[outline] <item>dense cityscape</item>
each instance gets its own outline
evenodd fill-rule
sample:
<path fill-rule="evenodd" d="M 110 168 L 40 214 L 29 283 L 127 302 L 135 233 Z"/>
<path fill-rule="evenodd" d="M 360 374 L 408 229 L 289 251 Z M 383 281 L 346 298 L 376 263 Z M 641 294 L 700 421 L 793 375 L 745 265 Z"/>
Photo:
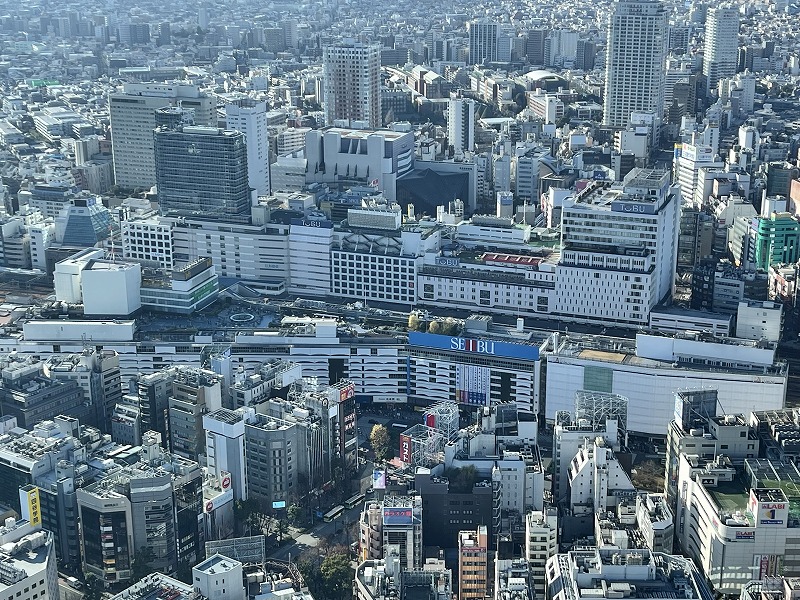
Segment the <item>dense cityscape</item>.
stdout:
<path fill-rule="evenodd" d="M 332 0 L 167 4 L 148 1 L 0 2 L 0 600 L 797 600 L 800 596 L 800 82 L 800 4 L 791 0 L 652 0 L 443 2 Z"/>

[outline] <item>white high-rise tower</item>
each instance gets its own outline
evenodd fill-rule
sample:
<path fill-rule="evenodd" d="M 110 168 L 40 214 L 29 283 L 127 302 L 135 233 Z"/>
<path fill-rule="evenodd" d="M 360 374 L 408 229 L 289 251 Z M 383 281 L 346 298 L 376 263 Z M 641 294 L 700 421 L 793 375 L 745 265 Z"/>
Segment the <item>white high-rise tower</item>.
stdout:
<path fill-rule="evenodd" d="M 249 186 L 256 190 L 258 196 L 270 195 L 269 146 L 267 116 L 267 102 L 257 102 L 251 99 L 243 99 L 236 102 L 226 105 L 226 125 L 227 129 L 241 132 L 245 135 L 247 151 L 248 179 Z"/>
<path fill-rule="evenodd" d="M 448 143 L 452 145 L 455 152 L 474 151 L 475 115 L 475 101 L 470 99 L 454 98 L 449 100 L 448 107 Z"/>
<path fill-rule="evenodd" d="M 709 7 L 706 19 L 703 64 L 703 74 L 706 78 L 708 93 L 713 92 L 717 87 L 720 79 L 733 77 L 736 72 L 738 53 L 738 36 L 740 23 L 738 10 L 730 7 Z"/>
<path fill-rule="evenodd" d="M 667 12 L 661 1 L 654 0 L 618 0 L 611 17 L 608 35 L 606 62 L 606 74 L 603 124 L 622 128 L 628 124 L 632 112 L 655 112 L 658 122 L 662 122 L 665 73 L 665 61 L 667 50 Z"/>
<path fill-rule="evenodd" d="M 325 47 L 323 51 L 324 95 L 324 107 L 326 124 L 331 125 L 336 120 L 362 121 L 367 123 L 369 127 L 376 129 L 381 126 L 380 77 L 380 46 L 364 44 L 352 41 L 346 41 L 332 46 Z"/>

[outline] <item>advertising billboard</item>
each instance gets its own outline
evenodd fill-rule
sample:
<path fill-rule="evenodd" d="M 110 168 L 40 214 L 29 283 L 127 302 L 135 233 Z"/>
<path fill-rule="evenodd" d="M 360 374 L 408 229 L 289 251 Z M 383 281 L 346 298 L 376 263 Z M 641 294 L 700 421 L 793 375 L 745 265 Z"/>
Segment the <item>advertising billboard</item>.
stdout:
<path fill-rule="evenodd" d="M 385 470 L 381 469 L 374 469 L 372 477 L 372 486 L 374 490 L 386 490 L 386 474 Z"/>
<path fill-rule="evenodd" d="M 412 508 L 401 507 L 403 508 L 383 508 L 383 526 L 400 525 L 411 525 L 413 522 L 413 512 Z"/>
<path fill-rule="evenodd" d="M 414 346 L 453 351 L 459 353 L 484 355 L 535 361 L 539 359 L 539 350 L 537 346 L 496 341 L 457 337 L 419 332 L 409 332 L 408 336 L 409 344 Z"/>
<path fill-rule="evenodd" d="M 753 560 L 754 571 L 758 571 L 757 579 L 762 579 L 769 577 L 780 576 L 782 573 L 782 564 L 783 558 L 781 555 L 765 554 L 755 554 Z"/>
<path fill-rule="evenodd" d="M 411 462 L 412 446 L 412 442 L 410 436 L 401 433 L 399 442 L 400 446 L 399 458 L 403 463 L 410 464 Z"/>
<path fill-rule="evenodd" d="M 459 403 L 482 406 L 487 406 L 490 402 L 490 388 L 491 370 L 487 367 L 472 365 L 457 365 L 455 377 L 455 400 Z"/>
<path fill-rule="evenodd" d="M 27 519 L 32 526 L 36 527 L 42 524 L 39 488 L 32 485 L 20 489 L 21 505 L 27 509 L 27 515 L 21 515 Z"/>

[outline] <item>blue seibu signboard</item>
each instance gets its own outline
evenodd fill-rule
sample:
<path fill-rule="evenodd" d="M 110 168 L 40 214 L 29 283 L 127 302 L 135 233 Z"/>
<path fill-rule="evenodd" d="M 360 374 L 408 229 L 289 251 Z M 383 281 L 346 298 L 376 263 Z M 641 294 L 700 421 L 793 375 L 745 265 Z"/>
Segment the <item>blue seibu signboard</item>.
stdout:
<path fill-rule="evenodd" d="M 513 358 L 534 361 L 539 360 L 539 352 L 536 346 L 481 339 L 475 339 L 418 332 L 408 332 L 409 345 L 459 352 L 495 356 L 502 358 Z"/>

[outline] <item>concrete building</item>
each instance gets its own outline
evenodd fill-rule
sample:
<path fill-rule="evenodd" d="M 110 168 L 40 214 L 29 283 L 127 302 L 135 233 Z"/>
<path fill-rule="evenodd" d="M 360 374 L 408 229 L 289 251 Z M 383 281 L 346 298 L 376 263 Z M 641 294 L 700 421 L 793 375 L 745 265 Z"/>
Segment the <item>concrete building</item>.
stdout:
<path fill-rule="evenodd" d="M 110 470 L 95 482 L 77 490 L 77 505 L 81 528 L 80 540 L 84 570 L 97 575 L 108 585 L 129 581 L 132 575 L 131 568 L 137 552 L 144 546 L 151 548 L 154 555 L 152 566 L 162 572 L 176 572 L 179 565 L 195 564 L 200 556 L 200 528 L 198 524 L 202 497 L 202 472 L 198 464 L 163 451 L 160 435 L 154 432 L 146 432 L 138 462 Z"/>
<path fill-rule="evenodd" d="M 483 599 L 488 593 L 488 534 L 486 526 L 479 526 L 476 531 L 460 531 L 458 542 L 458 599 Z"/>
<path fill-rule="evenodd" d="M 66 382 L 70 381 L 78 383 L 83 392 L 84 402 L 94 410 L 94 421 L 105 431 L 110 431 L 112 418 L 116 405 L 122 400 L 122 384 L 118 353 L 112 350 L 100 350 L 88 348 L 79 353 L 67 355 L 52 355 L 43 364 L 43 373 L 52 379 Z"/>
<path fill-rule="evenodd" d="M 316 182 L 352 185 L 373 185 L 384 194 L 387 200 L 394 201 L 396 197 L 396 180 L 414 169 L 414 137 L 412 133 L 381 130 L 371 126 L 370 129 L 357 130 L 332 127 L 320 130 L 311 130 L 306 135 L 306 157 L 307 162 L 306 183 Z"/>
<path fill-rule="evenodd" d="M 168 596 L 176 600 L 193 600 L 197 597 L 195 589 L 179 580 L 162 573 L 152 573 L 110 598 L 110 600 L 151 600 Z"/>
<path fill-rule="evenodd" d="M 409 595 L 436 600 L 450 600 L 455 594 L 452 572 L 446 568 L 444 560 L 428 558 L 422 568 L 410 570 L 404 568 L 401 563 L 398 546 L 393 546 L 387 550 L 386 559 L 367 559 L 360 563 L 356 569 L 354 585 L 354 599 L 359 600 L 388 600 L 402 594 L 405 598 Z"/>
<path fill-rule="evenodd" d="M 209 600 L 247 600 L 246 588 L 243 584 L 243 566 L 241 562 L 218 554 L 214 554 L 198 564 L 192 567 L 193 586 L 196 593 Z"/>
<path fill-rule="evenodd" d="M 84 314 L 99 316 L 129 316 L 138 310 L 141 306 L 139 291 L 141 284 L 141 266 L 135 263 L 106 259 L 106 251 L 96 248 L 88 248 L 56 263 L 54 273 L 54 285 L 57 300 L 84 305 Z"/>
<path fill-rule="evenodd" d="M 694 454 L 705 460 L 709 460 L 720 454 L 724 454 L 731 463 L 738 466 L 743 465 L 745 460 L 759 457 L 760 443 L 755 431 L 743 415 L 725 414 L 718 415 L 720 410 L 717 389 L 690 389 L 675 392 L 675 419 L 669 424 L 666 452 L 666 478 L 665 485 L 666 497 L 671 510 L 675 512 L 679 493 L 678 482 L 680 456 Z"/>
<path fill-rule="evenodd" d="M 732 78 L 736 73 L 738 56 L 739 12 L 735 7 L 717 6 L 710 6 L 707 12 L 705 26 L 705 34 L 703 54 L 703 74 L 706 78 L 707 92 L 711 95 L 716 89 L 721 79 Z"/>
<path fill-rule="evenodd" d="M 178 104 L 184 109 L 194 109 L 195 124 L 203 126 L 216 126 L 215 100 L 201 92 L 197 86 L 184 84 L 126 83 L 121 91 L 109 95 L 110 116 L 113 133 L 113 150 L 115 181 L 118 186 L 129 189 L 138 188 L 148 189 L 156 183 L 155 170 L 155 156 L 153 130 L 156 126 L 156 109 Z"/>
<path fill-rule="evenodd" d="M 54 378 L 47 375 L 44 363 L 32 357 L 22 357 L 11 355 L 0 355 L 0 366 L 2 366 L 2 386 L 0 386 L 0 410 L 4 416 L 14 416 L 21 427 L 30 428 L 41 421 L 49 421 L 62 414 L 75 417 L 87 423 L 94 423 L 96 419 L 96 410 L 85 398 L 83 390 L 76 380 Z"/>
<path fill-rule="evenodd" d="M 569 470 L 569 506 L 572 514 L 578 516 L 613 510 L 620 501 L 621 497 L 634 492 L 635 489 L 628 475 L 601 436 L 590 442 L 586 442 L 572 460 Z"/>
<path fill-rule="evenodd" d="M 693 600 L 711 600 L 713 595 L 695 566 L 690 559 L 669 554 L 655 553 L 642 549 L 633 551 L 625 549 L 614 548 L 610 549 L 581 549 L 552 557 L 547 563 L 547 597 L 553 600 L 576 600 L 587 595 L 621 594 L 634 600 L 642 600 L 649 597 L 651 593 L 665 593 Z"/>
<path fill-rule="evenodd" d="M 170 449 L 176 454 L 185 458 L 199 462 L 205 453 L 205 433 L 203 427 L 203 417 L 206 413 L 215 411 L 223 407 L 221 393 L 222 377 L 208 370 L 188 367 L 176 369 L 173 385 L 172 395 L 169 399 L 169 417 Z"/>
<path fill-rule="evenodd" d="M 206 438 L 206 463 L 209 470 L 221 481 L 226 472 L 231 480 L 231 486 L 233 490 L 234 499 L 238 501 L 247 499 L 246 472 L 246 464 L 244 458 L 244 428 L 246 419 L 254 417 L 247 415 L 253 410 L 241 409 L 234 411 L 225 408 L 221 408 L 203 415 L 203 427 Z"/>
<path fill-rule="evenodd" d="M 146 215 L 121 221 L 122 248 L 123 258 L 141 261 L 145 264 L 157 264 L 160 269 L 171 270 L 174 265 L 174 240 L 173 231 L 174 223 L 167 219 L 161 219 L 153 212 Z"/>
<path fill-rule="evenodd" d="M 13 517 L 6 519 L 4 526 L 0 526 L 0 592 L 4 598 L 12 598 L 20 600 L 58 600 L 59 594 L 56 550 L 52 534 L 41 528 L 41 519 L 34 513 L 26 515 L 28 519 L 16 521 Z"/>
<path fill-rule="evenodd" d="M 759 340 L 764 340 L 775 343 L 779 342 L 783 326 L 783 305 L 776 302 L 740 302 L 737 312 L 736 327 L 736 337 L 744 339 Z"/>
<path fill-rule="evenodd" d="M 348 121 L 348 126 L 363 122 L 363 127 L 375 129 L 381 126 L 380 98 L 380 46 L 346 40 L 323 49 L 323 95 L 322 102 L 325 112 L 326 125 L 334 125 L 335 121 Z"/>
<path fill-rule="evenodd" d="M 85 315 L 126 317 L 131 315 L 141 308 L 141 301 L 139 291 L 142 279 L 140 264 L 104 259 L 89 260 L 80 273 L 81 289 Z"/>
<path fill-rule="evenodd" d="M 184 315 L 189 315 L 206 307 L 217 299 L 219 292 L 219 279 L 210 257 L 204 257 L 179 267 L 173 268 L 169 274 L 145 270 L 140 290 L 141 305 L 149 310 Z"/>
<path fill-rule="evenodd" d="M 100 437 L 100 431 L 89 427 L 82 428 L 83 434 L 78 434 L 76 420 L 68 417 L 59 417 L 54 421 L 44 421 L 38 424 L 30 431 L 18 427 L 15 417 L 7 416 L 2 420 L 2 440 L 0 444 L 0 478 L 7 484 L 0 489 L 0 503 L 15 510 L 20 515 L 28 506 L 29 500 L 38 502 L 42 526 L 52 533 L 56 552 L 61 560 L 73 566 L 78 566 L 80 562 L 77 510 L 74 487 L 74 466 L 85 455 L 87 447 L 91 447 Z M 75 437 L 69 434 L 75 430 Z"/>
<path fill-rule="evenodd" d="M 666 171 L 634 169 L 625 178 L 621 187 L 607 189 L 602 183 L 590 186 L 573 198 L 565 199 L 562 211 L 561 256 L 556 269 L 557 284 L 554 312 L 565 318 L 624 324 L 646 323 L 651 309 L 658 303 L 672 296 L 675 276 L 680 212 L 680 192 L 669 184 L 669 175 Z M 631 228 L 647 234 L 631 238 Z"/>
<path fill-rule="evenodd" d="M 267 103 L 254 101 L 250 99 L 243 99 L 225 105 L 226 125 L 227 129 L 241 132 L 245 137 L 247 160 L 247 168 L 249 187 L 255 190 L 257 196 L 268 196 L 271 192 L 269 165 L 269 151 L 267 117 Z"/>
<path fill-rule="evenodd" d="M 501 23 L 485 20 L 477 20 L 467 23 L 467 30 L 469 37 L 469 48 L 468 63 L 474 65 L 481 65 L 498 61 L 498 43 L 501 32 Z"/>
<path fill-rule="evenodd" d="M 473 152 L 475 143 L 475 101 L 471 99 L 455 98 L 449 100 L 447 120 L 448 126 L 448 141 L 456 154 L 465 152 Z"/>
<path fill-rule="evenodd" d="M 359 523 L 360 535 L 359 541 L 362 560 L 377 560 L 389 557 L 393 548 L 396 548 L 400 568 L 406 570 L 420 569 L 424 563 L 422 551 L 423 509 L 422 498 L 418 496 L 387 496 L 380 502 L 369 501 L 363 509 Z"/>
<path fill-rule="evenodd" d="M 615 127 L 625 127 L 629 122 L 632 112 L 655 112 L 659 125 L 662 119 L 664 88 L 664 71 L 667 46 L 667 11 L 661 2 L 654 0 L 624 0 L 616 4 L 610 18 L 608 41 L 606 52 L 606 69 L 603 124 Z"/>
<path fill-rule="evenodd" d="M 425 546 L 438 545 L 446 547 L 457 547 L 459 532 L 468 528 L 477 530 L 477 526 L 488 526 L 489 546 L 493 546 L 496 522 L 499 518 L 499 507 L 495 508 L 495 500 L 492 483 L 485 476 L 468 488 L 460 488 L 455 485 L 451 486 L 449 480 L 431 475 L 429 468 L 417 468 L 415 476 L 415 489 L 421 496 L 422 522 Z"/>
<path fill-rule="evenodd" d="M 558 336 L 556 352 L 547 352 L 546 418 L 551 422 L 559 411 L 573 411 L 575 392 L 582 388 L 623 395 L 629 399 L 627 407 L 627 431 L 663 436 L 674 416 L 674 392 L 683 389 L 717 388 L 722 405 L 731 413 L 747 413 L 754 408 L 752 398 L 759 397 L 759 408 L 768 402 L 773 408 L 782 408 L 785 399 L 787 375 L 786 365 L 776 359 L 774 348 L 759 348 L 757 342 L 733 339 L 669 337 L 638 334 L 635 346 L 626 341 L 616 340 L 579 346 Z"/>
<path fill-rule="evenodd" d="M 789 508 L 796 499 L 795 483 L 800 473 L 792 463 L 782 463 L 761 459 L 746 459 L 742 469 L 736 470 L 723 454 L 708 460 L 693 454 L 683 454 L 680 458 L 678 481 L 679 494 L 676 516 L 676 531 L 683 551 L 697 563 L 715 592 L 722 594 L 738 594 L 743 586 L 755 576 L 759 579 L 781 575 L 796 577 L 800 574 L 800 562 L 795 558 L 798 554 L 798 539 L 795 532 L 800 524 Z"/>
<path fill-rule="evenodd" d="M 528 562 L 534 592 L 537 598 L 545 596 L 546 592 L 546 562 L 558 552 L 558 519 L 556 509 L 548 508 L 543 511 L 531 511 L 526 515 L 525 526 L 525 558 Z"/>
<path fill-rule="evenodd" d="M 248 148 L 244 134 L 238 131 L 227 131 L 213 127 L 185 126 L 174 128 L 163 126 L 155 130 L 154 141 L 155 171 L 160 214 L 190 217 L 205 217 L 224 222 L 249 223 L 252 200 L 248 177 Z"/>

